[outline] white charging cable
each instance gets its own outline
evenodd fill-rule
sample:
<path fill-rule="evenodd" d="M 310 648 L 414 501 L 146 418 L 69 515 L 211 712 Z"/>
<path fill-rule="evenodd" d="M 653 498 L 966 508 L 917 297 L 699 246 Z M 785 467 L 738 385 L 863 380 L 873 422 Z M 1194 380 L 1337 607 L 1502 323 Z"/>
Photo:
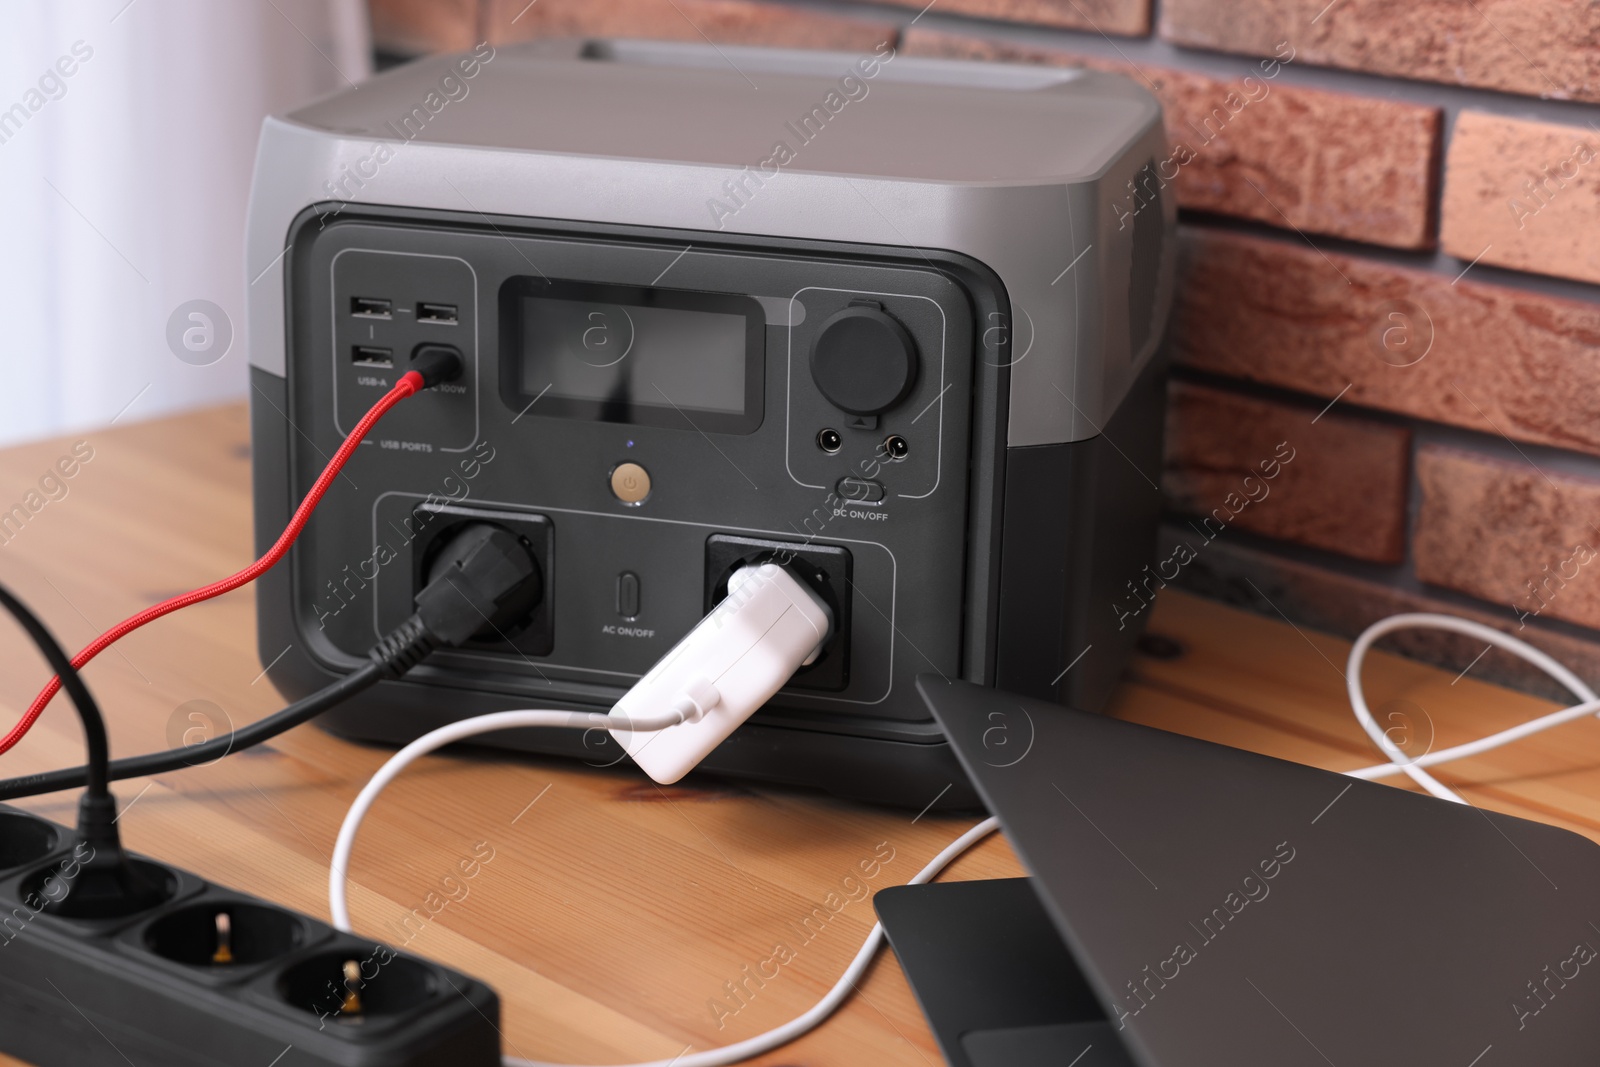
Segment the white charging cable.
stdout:
<path fill-rule="evenodd" d="M 346 889 L 347 873 L 356 835 L 374 800 L 393 779 L 418 758 L 445 745 L 476 735 L 514 727 L 537 726 L 620 729 L 623 721 L 604 715 L 527 709 L 480 716 L 445 726 L 421 737 L 391 757 L 363 789 L 341 825 L 330 871 L 329 896 L 334 925 L 343 932 L 352 932 Z M 838 981 L 818 1003 L 791 1021 L 759 1035 L 721 1048 L 636 1064 L 628 1067 L 726 1067 L 782 1046 L 815 1028 L 833 1013 L 853 991 L 885 938 L 881 924 L 874 925 L 866 940 Z M 991 817 L 976 824 L 935 856 L 908 884 L 922 884 L 931 880 L 961 853 L 998 828 L 998 821 Z M 504 1057 L 505 1067 L 579 1067 L 571 1065 Z M 642 733 L 652 726 L 638 718 L 626 725 Z M 678 721 L 676 714 L 657 721 L 657 729 Z"/>
<path fill-rule="evenodd" d="M 863 945 L 838 981 L 817 1004 L 789 1022 L 750 1039 L 717 1049 L 631 1065 L 626 1067 L 726 1067 L 772 1050 L 799 1038 L 827 1019 L 853 992 L 885 937 L 881 923 L 875 923 Z M 998 820 L 992 817 L 979 822 L 947 846 L 907 883 L 922 884 L 929 882 L 957 857 L 999 827 Z M 505 1067 L 577 1067 L 571 1065 L 504 1057 Z"/>
<path fill-rule="evenodd" d="M 351 928 L 346 889 L 347 872 L 356 835 L 371 805 L 392 780 L 419 758 L 449 744 L 480 734 L 519 727 L 561 727 L 585 730 L 599 729 L 610 731 L 636 730 L 643 731 L 659 730 L 682 721 L 683 714 L 673 711 L 654 718 L 561 710 L 515 710 L 473 717 L 438 728 L 409 743 L 383 764 L 357 796 L 346 815 L 336 841 L 329 872 L 329 903 L 334 925 L 347 933 Z"/>
<path fill-rule="evenodd" d="M 1465 804 L 1465 799 L 1430 775 L 1424 768 L 1483 753 L 1565 723 L 1600 713 L 1600 696 L 1565 666 L 1537 648 L 1500 630 L 1469 620 L 1437 613 L 1406 613 L 1383 619 L 1364 630 L 1351 647 L 1346 672 L 1347 688 L 1352 709 L 1364 730 L 1391 762 L 1348 772 L 1350 776 L 1368 780 L 1404 773 L 1436 797 Z M 1361 680 L 1361 670 L 1368 651 L 1379 638 L 1393 631 L 1412 628 L 1439 629 L 1472 637 L 1513 654 L 1535 666 L 1567 688 L 1580 702 L 1569 707 L 1543 716 L 1476 741 L 1411 758 L 1395 745 L 1374 717 L 1366 701 Z"/>

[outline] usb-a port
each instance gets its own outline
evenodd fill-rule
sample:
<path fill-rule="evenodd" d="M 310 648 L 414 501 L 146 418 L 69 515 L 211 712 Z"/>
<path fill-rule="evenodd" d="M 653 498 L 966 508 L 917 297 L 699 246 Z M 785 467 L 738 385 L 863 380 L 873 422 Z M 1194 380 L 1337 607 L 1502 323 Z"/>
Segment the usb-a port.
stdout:
<path fill-rule="evenodd" d="M 364 345 L 353 345 L 352 350 L 352 364 L 359 367 L 388 369 L 393 367 L 392 348 Z"/>
<path fill-rule="evenodd" d="M 351 315 L 358 317 L 380 319 L 392 319 L 392 301 L 388 299 L 356 296 L 351 298 Z"/>
<path fill-rule="evenodd" d="M 458 321 L 458 309 L 456 305 L 452 305 L 440 303 L 419 302 L 416 307 L 416 318 L 419 323 L 446 324 L 455 325 Z"/>

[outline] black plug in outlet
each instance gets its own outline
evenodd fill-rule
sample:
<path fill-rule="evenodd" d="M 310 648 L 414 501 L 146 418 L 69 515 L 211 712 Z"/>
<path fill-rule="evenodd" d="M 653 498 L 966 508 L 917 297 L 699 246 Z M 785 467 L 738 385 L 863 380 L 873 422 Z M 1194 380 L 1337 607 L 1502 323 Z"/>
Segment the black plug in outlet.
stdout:
<path fill-rule="evenodd" d="M 728 580 L 739 567 L 772 562 L 784 565 L 822 597 L 834 615 L 834 630 L 816 661 L 798 671 L 785 688 L 841 691 L 849 684 L 850 632 L 852 590 L 852 557 L 848 550 L 840 546 L 750 538 L 714 533 L 706 540 L 705 607 L 707 612 L 727 596 Z"/>
<path fill-rule="evenodd" d="M 454 505 L 423 506 L 416 507 L 411 518 L 412 528 L 419 531 L 412 547 L 412 596 L 424 589 L 434 577 L 435 566 L 461 537 L 483 527 L 497 528 L 513 535 L 530 556 L 541 581 L 510 605 L 504 618 L 486 621 L 482 630 L 458 647 L 475 650 L 514 652 L 526 655 L 548 655 L 553 647 L 553 532 L 550 520 L 541 515 Z"/>
<path fill-rule="evenodd" d="M 85 840 L 78 832 L 0 805 L 0 1052 L 45 1067 L 126 1067 L 127 1062 L 195 1065 L 280 1062 L 287 1067 L 412 1067 L 443 1063 L 464 1067 L 500 1067 L 499 1000 L 491 988 L 467 976 L 331 929 L 309 917 L 208 883 L 192 874 L 134 857 L 131 864 L 167 888 L 168 902 L 142 912 L 74 918 L 50 913 L 46 903 L 88 868 Z"/>

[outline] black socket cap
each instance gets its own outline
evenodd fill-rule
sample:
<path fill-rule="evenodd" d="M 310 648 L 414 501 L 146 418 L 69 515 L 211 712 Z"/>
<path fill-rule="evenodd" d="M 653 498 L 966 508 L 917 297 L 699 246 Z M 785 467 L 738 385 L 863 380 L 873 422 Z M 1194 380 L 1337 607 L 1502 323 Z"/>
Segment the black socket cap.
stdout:
<path fill-rule="evenodd" d="M 809 359 L 813 380 L 825 398 L 844 412 L 860 416 L 874 416 L 902 402 L 909 393 L 917 377 L 917 355 L 915 343 L 903 325 L 879 307 L 862 304 L 847 307 L 825 320 L 814 341 Z"/>
<path fill-rule="evenodd" d="M 416 596 L 417 611 L 430 632 L 440 643 L 454 647 L 468 640 L 503 638 L 520 624 L 543 597 L 542 574 L 530 550 L 518 535 L 493 522 L 474 522 L 461 526 L 438 550 L 426 568 L 424 589 Z"/>

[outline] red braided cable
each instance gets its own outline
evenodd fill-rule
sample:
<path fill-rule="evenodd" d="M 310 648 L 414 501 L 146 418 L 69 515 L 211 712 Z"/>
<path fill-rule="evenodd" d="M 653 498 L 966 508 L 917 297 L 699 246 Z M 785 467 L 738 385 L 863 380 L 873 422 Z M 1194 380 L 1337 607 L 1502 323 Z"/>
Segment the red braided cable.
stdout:
<path fill-rule="evenodd" d="M 409 371 L 367 412 L 343 442 L 303 500 L 277 541 L 260 559 L 235 574 L 206 586 L 161 602 L 124 620 L 102 634 L 72 659 L 73 667 L 80 669 L 117 640 L 152 621 L 175 611 L 229 592 L 253 581 L 280 561 L 298 537 L 322 498 L 365 436 L 382 417 L 398 403 L 425 387 L 423 376 L 416 371 Z M 30 730 L 61 685 L 59 676 L 52 678 L 34 700 L 18 723 L 0 742 L 0 755 L 9 750 Z"/>

